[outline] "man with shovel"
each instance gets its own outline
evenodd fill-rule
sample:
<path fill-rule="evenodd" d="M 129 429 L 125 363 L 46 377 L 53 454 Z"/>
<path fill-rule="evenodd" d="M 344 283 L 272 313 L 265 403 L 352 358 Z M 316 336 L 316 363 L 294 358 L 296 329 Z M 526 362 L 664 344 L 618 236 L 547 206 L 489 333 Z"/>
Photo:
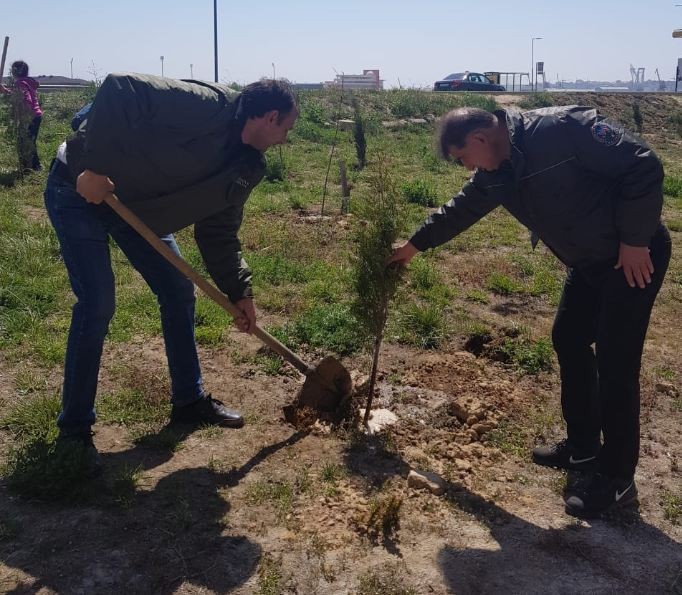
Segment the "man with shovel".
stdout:
<path fill-rule="evenodd" d="M 234 323 L 243 332 L 252 332 L 256 325 L 250 271 L 241 256 L 238 234 L 246 199 L 265 174 L 264 152 L 271 146 L 284 143 L 299 113 L 290 87 L 282 81 L 265 80 L 246 86 L 240 94 L 224 85 L 132 74 L 111 74 L 99 89 L 87 118 L 75 135 L 60 147 L 49 174 L 45 194 L 46 209 L 54 227 L 77 302 L 74 306 L 66 353 L 58 443 L 83 446 L 90 455 L 90 472 L 97 473 L 101 466 L 91 438 L 97 382 L 104 339 L 114 312 L 114 279 L 110 261 L 109 236 L 114 240 L 157 296 L 171 380 L 172 422 L 242 427 L 243 416 L 214 399 L 204 389 L 194 336 L 195 294 L 193 284 L 160 255 L 149 243 L 102 202 L 113 192 L 176 254 L 180 254 L 172 233 L 193 223 L 196 241 L 210 275 L 239 311 Z"/>
<path fill-rule="evenodd" d="M 561 369 L 561 401 L 568 437 L 557 444 L 533 449 L 534 463 L 571 470 L 596 470 L 583 493 L 573 495 L 566 500 L 566 512 L 578 516 L 593 517 L 612 507 L 636 502 L 634 475 L 639 453 L 639 375 L 643 345 L 654 300 L 662 284 L 671 254 L 671 238 L 661 222 L 663 169 L 657 156 L 641 141 L 617 125 L 602 119 L 595 109 L 574 106 L 542 109 L 520 114 L 502 110 L 492 113 L 467 107 L 449 112 L 442 120 L 439 136 L 441 154 L 475 173 L 456 197 L 430 216 L 410 240 L 395 250 L 389 262 L 408 263 L 417 252 L 443 244 L 501 205 L 531 231 L 533 246 L 540 238 L 569 269 L 553 329 L 553 341 Z"/>

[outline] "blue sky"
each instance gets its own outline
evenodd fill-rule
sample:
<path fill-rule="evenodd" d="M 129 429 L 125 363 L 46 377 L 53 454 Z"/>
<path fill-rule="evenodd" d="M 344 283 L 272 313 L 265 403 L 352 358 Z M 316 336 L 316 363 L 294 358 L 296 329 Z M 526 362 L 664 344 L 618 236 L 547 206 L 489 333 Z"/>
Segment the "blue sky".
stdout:
<path fill-rule="evenodd" d="M 629 63 L 646 68 L 646 78 L 653 78 L 657 67 L 663 79 L 673 80 L 677 58 L 682 56 L 682 39 L 672 39 L 672 29 L 682 27 L 682 0 L 619 1 L 603 0 L 560 2 L 524 0 L 463 2 L 439 0 L 412 2 L 380 0 L 347 0 L 331 2 L 323 0 L 234 1 L 219 0 L 219 78 L 223 81 L 249 82 L 273 73 L 298 82 L 317 82 L 332 79 L 336 72 L 354 73 L 366 68 L 379 68 L 388 86 L 426 86 L 449 72 L 465 70 L 529 71 L 531 67 L 531 36 L 544 38 L 535 42 L 535 59 L 544 61 L 548 79 L 629 80 Z M 8 60 L 22 58 L 30 64 L 32 74 L 69 74 L 72 57 L 75 77 L 92 78 L 93 63 L 98 74 L 124 70 L 160 74 L 163 54 L 165 76 L 189 78 L 192 63 L 195 78 L 213 79 L 213 0 L 3 0 L 0 36 L 10 35 Z"/>

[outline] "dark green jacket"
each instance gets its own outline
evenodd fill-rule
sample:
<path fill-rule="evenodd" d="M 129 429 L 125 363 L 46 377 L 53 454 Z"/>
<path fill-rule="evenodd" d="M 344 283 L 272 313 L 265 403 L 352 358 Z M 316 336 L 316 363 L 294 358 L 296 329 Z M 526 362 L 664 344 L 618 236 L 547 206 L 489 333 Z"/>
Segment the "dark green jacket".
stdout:
<path fill-rule="evenodd" d="M 242 220 L 243 207 L 251 191 L 262 179 L 265 169 L 264 157 L 260 152 L 240 142 L 243 121 L 239 113 L 240 95 L 226 86 L 195 81 L 182 81 L 145 75 L 125 73 L 109 75 L 98 91 L 88 118 L 84 140 L 79 151 L 75 141 L 67 145 L 67 160 L 71 168 L 86 169 L 111 177 L 118 197 L 159 235 L 175 232 L 191 224 L 195 224 L 194 235 L 208 270 L 218 286 L 233 302 L 251 294 L 250 271 L 241 256 L 241 249 L 237 234 Z"/>
<path fill-rule="evenodd" d="M 616 261 L 620 241 L 633 246 L 648 246 L 659 224 L 663 201 L 662 185 L 663 169 L 660 160 L 645 143 L 617 125 L 602 119 L 594 108 L 571 106 L 540 109 L 523 113 L 497 112 L 507 123 L 511 145 L 511 159 L 494 172 L 479 170 L 455 197 L 427 219 L 410 240 L 419 251 L 435 247 L 449 240 L 501 205 L 537 236 L 568 266 L 580 266 L 598 262 Z"/>

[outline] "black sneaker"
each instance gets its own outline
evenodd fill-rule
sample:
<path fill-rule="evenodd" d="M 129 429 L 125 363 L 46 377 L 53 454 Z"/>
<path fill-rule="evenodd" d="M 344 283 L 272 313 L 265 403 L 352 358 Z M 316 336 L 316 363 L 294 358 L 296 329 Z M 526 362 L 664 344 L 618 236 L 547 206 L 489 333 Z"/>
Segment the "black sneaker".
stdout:
<path fill-rule="evenodd" d="M 595 518 L 608 510 L 617 507 L 621 508 L 638 502 L 638 494 L 634 479 L 622 480 L 604 475 L 596 472 L 582 494 L 569 497 L 566 501 L 565 512 L 570 515 L 585 518 Z"/>
<path fill-rule="evenodd" d="M 178 424 L 202 425 L 203 424 L 234 428 L 241 428 L 244 424 L 244 419 L 238 412 L 224 406 L 222 402 L 211 397 L 211 395 L 207 395 L 196 401 L 188 405 L 180 407 L 173 405 L 171 413 L 171 424 Z"/>
<path fill-rule="evenodd" d="M 535 464 L 560 469 L 582 471 L 590 471 L 595 469 L 597 464 L 597 451 L 588 452 L 579 450 L 572 446 L 566 438 L 558 443 L 553 445 L 547 445 L 534 448 L 532 452 L 532 459 Z"/>
<path fill-rule="evenodd" d="M 55 442 L 55 456 L 63 463 L 68 464 L 74 462 L 79 465 L 82 470 L 83 476 L 90 479 L 98 477 L 102 474 L 103 466 L 101 458 L 95 446 L 92 438 L 93 434 L 91 431 L 81 432 L 71 432 L 62 430 L 57 438 Z"/>

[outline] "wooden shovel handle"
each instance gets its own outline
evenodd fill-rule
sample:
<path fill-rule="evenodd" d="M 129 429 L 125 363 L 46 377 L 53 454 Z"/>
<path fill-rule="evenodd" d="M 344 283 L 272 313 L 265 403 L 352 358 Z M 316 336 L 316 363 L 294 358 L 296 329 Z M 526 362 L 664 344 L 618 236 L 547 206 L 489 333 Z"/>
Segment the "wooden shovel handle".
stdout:
<path fill-rule="evenodd" d="M 242 312 L 219 290 L 206 280 L 183 259 L 172 250 L 136 215 L 127 207 L 112 193 L 106 196 L 105 201 L 117 214 L 137 232 L 160 254 L 198 287 L 210 298 L 228 312 L 235 318 L 243 316 Z M 306 376 L 314 370 L 310 366 L 274 337 L 257 325 L 252 333 L 266 345 L 285 359 Z"/>

